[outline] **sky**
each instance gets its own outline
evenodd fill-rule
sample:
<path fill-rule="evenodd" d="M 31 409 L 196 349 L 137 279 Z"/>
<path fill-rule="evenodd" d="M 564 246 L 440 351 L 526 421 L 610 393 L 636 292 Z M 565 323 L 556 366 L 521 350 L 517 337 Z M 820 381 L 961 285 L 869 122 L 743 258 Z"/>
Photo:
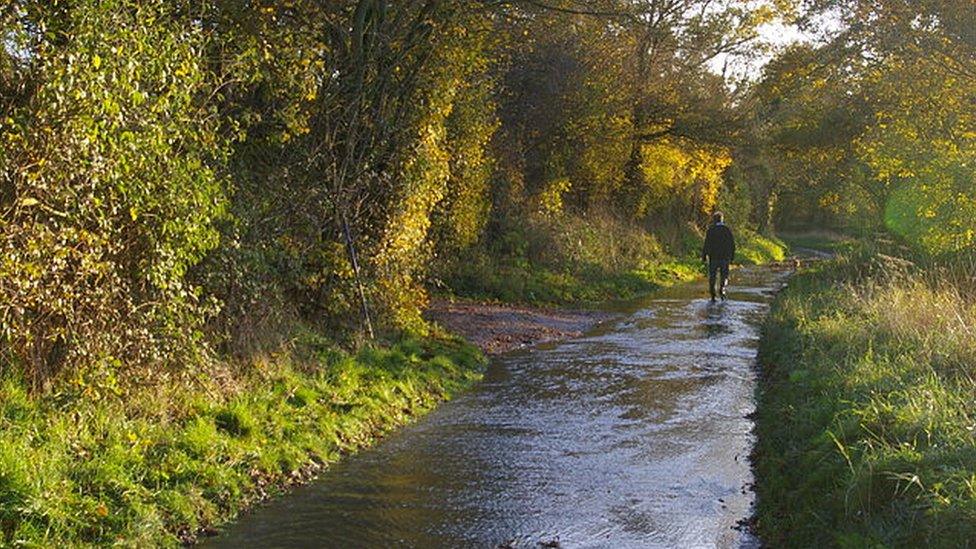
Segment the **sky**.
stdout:
<path fill-rule="evenodd" d="M 710 69 L 717 74 L 722 74 L 724 70 L 731 80 L 740 80 L 742 76 L 754 81 L 761 77 L 763 67 L 774 57 L 776 52 L 796 43 L 813 41 L 815 37 L 804 32 L 794 26 L 777 22 L 764 25 L 760 30 L 760 39 L 773 47 L 772 51 L 763 55 L 746 57 L 738 56 L 721 55 L 712 60 L 709 64 Z"/>
<path fill-rule="evenodd" d="M 803 31 L 794 25 L 787 24 L 778 21 L 766 24 L 760 27 L 760 40 L 772 45 L 772 51 L 767 54 L 747 58 L 739 57 L 719 56 L 710 63 L 711 70 L 718 74 L 722 74 L 723 69 L 728 61 L 727 73 L 733 80 L 737 80 L 744 76 L 752 81 L 761 78 L 763 68 L 778 52 L 793 44 L 800 42 L 817 42 L 822 40 L 825 34 L 830 34 L 840 29 L 841 24 L 839 18 L 827 15 L 819 19 L 816 32 Z"/>

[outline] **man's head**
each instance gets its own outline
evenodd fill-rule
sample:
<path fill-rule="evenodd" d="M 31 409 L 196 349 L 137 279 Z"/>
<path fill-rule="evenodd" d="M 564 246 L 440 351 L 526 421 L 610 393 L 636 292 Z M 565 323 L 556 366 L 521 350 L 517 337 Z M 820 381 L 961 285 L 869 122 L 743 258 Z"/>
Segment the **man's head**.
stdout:
<path fill-rule="evenodd" d="M 713 223 L 720 223 L 724 222 L 724 215 L 722 212 L 718 211 L 712 214 L 712 219 Z"/>

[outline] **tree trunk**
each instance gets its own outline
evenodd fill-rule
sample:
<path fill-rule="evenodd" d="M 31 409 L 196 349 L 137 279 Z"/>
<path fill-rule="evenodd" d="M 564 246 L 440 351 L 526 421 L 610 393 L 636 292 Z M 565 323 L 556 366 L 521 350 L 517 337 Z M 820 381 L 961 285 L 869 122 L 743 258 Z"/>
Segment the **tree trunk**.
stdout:
<path fill-rule="evenodd" d="M 371 320 L 368 304 L 360 271 L 355 243 L 351 233 L 345 212 L 340 212 L 343 232 L 350 261 L 353 268 L 361 310 L 363 328 L 368 338 L 372 340 L 375 336 Z"/>

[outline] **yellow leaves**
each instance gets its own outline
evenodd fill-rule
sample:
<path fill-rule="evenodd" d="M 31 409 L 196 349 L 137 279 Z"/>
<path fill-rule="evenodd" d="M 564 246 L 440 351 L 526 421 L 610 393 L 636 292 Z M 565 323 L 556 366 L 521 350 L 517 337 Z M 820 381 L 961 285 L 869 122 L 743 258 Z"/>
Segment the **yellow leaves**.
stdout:
<path fill-rule="evenodd" d="M 401 166 L 401 187 L 394 203 L 395 213 L 389 217 L 374 260 L 381 273 L 378 285 L 393 323 L 398 327 L 417 334 L 426 333 L 428 327 L 419 314 L 426 299 L 426 295 L 415 274 L 423 270 L 425 261 L 430 257 L 431 249 L 429 236 L 434 208 L 444 199 L 451 174 L 450 154 L 447 148 L 447 119 L 453 108 L 454 91 L 432 90 L 430 103 L 414 127 L 414 144 Z M 452 83 L 446 80 L 445 85 L 449 87 Z"/>
<path fill-rule="evenodd" d="M 641 168 L 644 173 L 644 178 L 651 190 L 659 194 L 679 186 L 692 158 L 685 151 L 665 140 L 656 143 L 644 145 L 642 149 L 642 159 Z"/>
<path fill-rule="evenodd" d="M 20 205 L 24 207 L 30 207 L 38 205 L 39 201 L 37 199 L 30 197 L 25 197 L 20 200 Z"/>
<path fill-rule="evenodd" d="M 96 54 L 92 59 L 92 60 L 91 64 L 94 69 L 97 70 L 101 67 L 102 61 L 101 57 L 100 56 Z"/>
<path fill-rule="evenodd" d="M 773 6 L 766 5 L 762 5 L 755 8 L 748 21 L 755 27 L 766 25 L 775 22 L 779 15 L 777 11 Z"/>
<path fill-rule="evenodd" d="M 121 105 L 117 101 L 110 97 L 106 97 L 102 102 L 102 108 L 105 114 L 112 116 L 117 115 L 121 113 Z"/>
<path fill-rule="evenodd" d="M 730 154 L 726 149 L 719 147 L 701 146 L 681 141 L 663 140 L 643 147 L 641 168 L 644 174 L 645 190 L 635 189 L 631 192 L 640 192 L 640 198 L 637 202 L 636 218 L 644 216 L 653 207 L 663 206 L 670 201 L 680 201 L 695 205 L 703 211 L 710 211 L 717 202 L 719 191 L 723 182 L 723 173 L 732 161 Z"/>
<path fill-rule="evenodd" d="M 174 74 L 176 77 L 181 79 L 186 77 L 190 75 L 194 72 L 194 67 L 188 62 L 184 61 L 175 69 Z"/>
<path fill-rule="evenodd" d="M 563 196 L 572 188 L 572 183 L 570 179 L 565 177 L 553 180 L 548 183 L 538 197 L 538 208 L 540 213 L 548 217 L 554 217 L 562 213 L 563 209 Z"/>
<path fill-rule="evenodd" d="M 841 198 L 839 194 L 835 192 L 831 193 L 827 193 L 820 197 L 818 203 L 821 208 L 827 209 L 838 204 L 840 202 Z"/>

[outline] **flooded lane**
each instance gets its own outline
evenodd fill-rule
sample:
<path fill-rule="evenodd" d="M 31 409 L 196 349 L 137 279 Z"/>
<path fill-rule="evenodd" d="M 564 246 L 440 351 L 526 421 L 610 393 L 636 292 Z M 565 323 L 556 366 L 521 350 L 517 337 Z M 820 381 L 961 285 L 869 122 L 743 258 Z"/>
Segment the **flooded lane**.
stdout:
<path fill-rule="evenodd" d="M 754 367 L 760 321 L 783 277 L 766 269 L 735 272 L 730 302 L 711 304 L 701 297 L 702 285 L 676 287 L 629 308 L 621 318 L 580 339 L 495 358 L 481 385 L 374 447 L 335 465 L 316 482 L 251 513 L 210 544 L 219 547 L 533 547 L 558 541 L 560 547 L 751 547 L 757 542 L 734 527 L 750 515 L 753 495 L 747 488 L 752 479 L 747 457 L 752 444 L 751 423 L 746 417 L 753 411 Z"/>

